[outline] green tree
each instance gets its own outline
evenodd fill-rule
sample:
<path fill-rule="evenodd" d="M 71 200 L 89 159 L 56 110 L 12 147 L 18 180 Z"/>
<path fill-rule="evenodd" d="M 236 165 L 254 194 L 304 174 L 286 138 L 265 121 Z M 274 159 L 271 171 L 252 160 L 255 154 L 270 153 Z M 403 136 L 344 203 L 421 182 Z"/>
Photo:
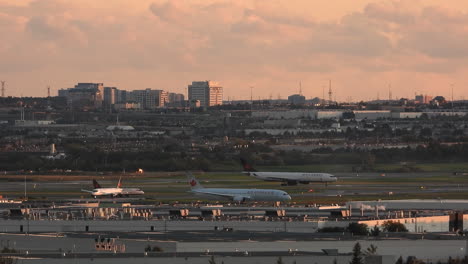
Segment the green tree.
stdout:
<path fill-rule="evenodd" d="M 404 264 L 403 259 L 401 255 L 397 260 L 395 264 L 403 264 L 403 262 Z"/>
<path fill-rule="evenodd" d="M 406 264 L 422 264 L 425 263 L 421 261 L 416 258 L 417 257 L 412 256 L 408 256 L 406 262 Z"/>
<path fill-rule="evenodd" d="M 408 231 L 404 224 L 403 224 L 399 222 L 388 220 L 390 221 L 385 221 L 382 226 L 383 226 L 383 230 L 386 232 L 408 232 Z"/>
<path fill-rule="evenodd" d="M 367 256 L 374 255 L 376 255 L 377 251 L 377 249 L 378 247 L 372 244 L 366 249 L 366 250 L 364 254 Z"/>
<path fill-rule="evenodd" d="M 16 259 L 9 257 L 4 256 L 0 256 L 0 264 L 15 264 L 17 263 L 17 259 Z"/>
<path fill-rule="evenodd" d="M 278 258 L 276 263 L 279 264 L 284 264 L 284 263 L 281 256 L 279 257 Z"/>
<path fill-rule="evenodd" d="M 376 237 L 380 235 L 381 230 L 380 229 L 376 224 L 374 227 L 370 232 L 371 235 Z"/>
<path fill-rule="evenodd" d="M 354 245 L 352 253 L 352 258 L 350 262 L 350 264 L 363 264 L 361 248 L 361 246 L 359 242 L 358 242 Z"/>
<path fill-rule="evenodd" d="M 214 256 L 210 256 L 212 257 L 209 259 L 209 264 L 216 264 L 216 262 L 214 258 Z"/>
<path fill-rule="evenodd" d="M 150 252 L 151 250 L 151 246 L 149 245 L 147 245 L 144 250 L 146 252 Z"/>
<path fill-rule="evenodd" d="M 347 231 L 355 235 L 367 235 L 368 233 L 368 226 L 365 224 L 354 223 L 350 223 L 347 228 Z"/>

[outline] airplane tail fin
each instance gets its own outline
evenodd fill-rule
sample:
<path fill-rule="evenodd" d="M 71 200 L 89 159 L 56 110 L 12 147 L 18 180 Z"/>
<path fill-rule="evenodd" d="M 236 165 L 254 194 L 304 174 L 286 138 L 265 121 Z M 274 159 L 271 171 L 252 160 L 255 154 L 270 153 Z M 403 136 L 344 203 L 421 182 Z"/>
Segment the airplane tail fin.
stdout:
<path fill-rule="evenodd" d="M 190 185 L 191 189 L 198 189 L 203 188 L 203 187 L 193 175 L 191 172 L 187 171 L 186 174 L 188 181 Z"/>
<path fill-rule="evenodd" d="M 241 164 L 242 162 L 243 170 L 249 172 L 253 172 L 258 171 L 254 169 L 253 166 L 244 159 L 242 158 L 240 158 Z"/>
<path fill-rule="evenodd" d="M 95 189 L 100 188 L 102 188 L 98 182 L 94 179 L 93 180 L 93 186 Z"/>
<path fill-rule="evenodd" d="M 117 188 L 122 188 L 122 185 L 121 178 L 120 176 L 117 186 Z"/>

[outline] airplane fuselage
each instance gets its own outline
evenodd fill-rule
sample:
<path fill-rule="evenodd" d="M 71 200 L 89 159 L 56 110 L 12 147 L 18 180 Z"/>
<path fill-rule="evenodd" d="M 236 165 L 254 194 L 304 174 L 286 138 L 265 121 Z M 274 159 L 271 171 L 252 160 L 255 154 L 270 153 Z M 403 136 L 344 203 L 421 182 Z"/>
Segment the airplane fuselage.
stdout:
<path fill-rule="evenodd" d="M 291 172 L 264 172 L 244 171 L 243 173 L 250 176 L 266 181 L 294 182 L 307 184 L 311 182 L 322 182 L 324 183 L 337 181 L 337 179 L 334 175 L 326 173 L 313 173 Z"/>
<path fill-rule="evenodd" d="M 99 196 L 110 196 L 117 197 L 121 196 L 140 195 L 144 195 L 144 193 L 141 189 L 137 188 L 95 188 L 90 192 L 92 196 L 98 197 Z"/>
<path fill-rule="evenodd" d="M 289 194 L 285 192 L 280 190 L 266 189 L 238 189 L 216 188 L 199 188 L 197 189 L 192 189 L 191 191 L 196 194 L 201 195 L 212 197 L 223 198 L 234 201 L 238 202 L 251 201 L 288 201 L 292 199 Z"/>

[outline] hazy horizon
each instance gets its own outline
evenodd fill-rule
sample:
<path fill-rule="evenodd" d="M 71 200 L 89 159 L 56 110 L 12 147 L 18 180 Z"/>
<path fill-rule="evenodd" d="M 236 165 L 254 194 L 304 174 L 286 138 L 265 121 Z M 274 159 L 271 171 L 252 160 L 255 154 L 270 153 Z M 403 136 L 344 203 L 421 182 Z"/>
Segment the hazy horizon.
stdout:
<path fill-rule="evenodd" d="M 414 98 L 414 94 L 442 95 L 451 100 L 451 86 L 453 86 L 455 100 L 468 98 L 468 22 L 468 1 L 445 0 L 383 1 L 359 0 L 316 1 L 302 0 L 197 0 L 141 0 L 136 3 L 126 0 L 115 0 L 111 2 L 84 0 L 28 0 L 22 1 L 0 0 L 0 31 L 4 39 L 0 44 L 0 80 L 6 81 L 7 96 L 45 96 L 49 85 L 54 96 L 58 89 L 72 87 L 79 82 L 100 82 L 126 90 L 153 88 L 186 94 L 186 88 L 192 81 L 211 80 L 219 82 L 224 88 L 224 100 L 250 99 L 250 91 L 253 86 L 253 98 L 283 98 L 299 92 L 299 82 L 306 98 L 322 97 L 322 88 L 328 89 L 328 80 L 332 80 L 333 96 L 337 101 L 387 99 L 390 86 L 393 98 Z"/>

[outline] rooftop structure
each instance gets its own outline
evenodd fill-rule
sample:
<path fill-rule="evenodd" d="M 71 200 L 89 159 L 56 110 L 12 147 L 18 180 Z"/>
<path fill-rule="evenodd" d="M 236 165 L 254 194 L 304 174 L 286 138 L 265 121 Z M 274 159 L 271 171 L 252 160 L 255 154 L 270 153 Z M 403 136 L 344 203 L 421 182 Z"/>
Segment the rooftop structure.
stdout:
<path fill-rule="evenodd" d="M 305 104 L 306 100 L 305 96 L 304 96 L 300 94 L 295 94 L 288 97 L 288 101 L 290 104 L 297 105 L 301 105 Z"/>

